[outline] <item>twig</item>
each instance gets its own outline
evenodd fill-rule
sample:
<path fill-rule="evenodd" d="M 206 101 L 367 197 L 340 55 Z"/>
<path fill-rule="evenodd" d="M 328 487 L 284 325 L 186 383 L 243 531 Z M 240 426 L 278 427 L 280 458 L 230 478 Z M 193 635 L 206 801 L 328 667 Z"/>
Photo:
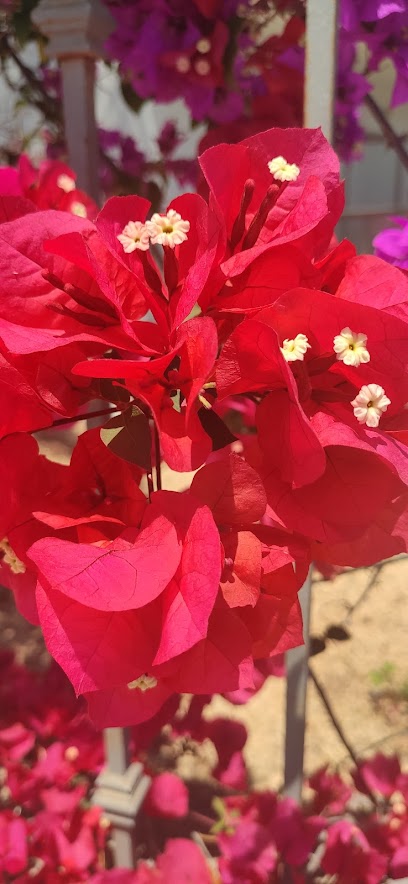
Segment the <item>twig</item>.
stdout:
<path fill-rule="evenodd" d="M 343 729 L 332 708 L 325 691 L 322 685 L 311 667 L 309 665 L 309 675 L 315 686 L 321 700 L 335 729 L 353 761 L 357 766 L 358 762 L 358 758 L 357 755 L 345 734 Z"/>
<path fill-rule="evenodd" d="M 341 625 L 346 626 L 350 621 L 356 609 L 360 606 L 367 596 L 377 583 L 378 578 L 384 565 L 380 563 L 375 566 L 367 585 L 355 603 L 355 604 L 350 607 L 347 614 L 343 620 Z"/>
<path fill-rule="evenodd" d="M 151 496 L 154 492 L 154 487 L 152 475 L 151 473 L 147 473 L 147 478 L 148 492 L 149 502 L 151 502 Z"/>
<path fill-rule="evenodd" d="M 366 752 L 371 750 L 394 738 L 396 738 L 400 736 L 404 736 L 408 734 L 408 726 L 385 736 L 368 744 L 359 750 L 359 756 L 362 757 Z M 347 756 L 345 756 L 335 765 L 338 767 L 346 760 Z"/>
<path fill-rule="evenodd" d="M 396 133 L 388 121 L 385 115 L 373 97 L 369 94 L 365 96 L 364 102 L 378 123 L 381 129 L 385 139 L 388 144 L 396 153 L 405 169 L 408 171 L 408 153 L 404 146 L 403 141 Z"/>
<path fill-rule="evenodd" d="M 158 491 L 162 489 L 161 464 L 161 460 L 160 441 L 157 426 L 154 421 L 154 435 L 155 457 L 156 485 Z"/>
<path fill-rule="evenodd" d="M 315 686 L 321 700 L 338 735 L 343 743 L 356 767 L 358 767 L 359 761 L 358 755 L 346 736 L 343 729 L 332 708 L 322 684 L 321 684 L 313 670 L 309 667 L 309 675 Z M 378 802 L 375 795 L 366 784 L 366 792 L 375 806 L 377 806 Z"/>
<path fill-rule="evenodd" d="M 120 413 L 120 409 L 116 406 L 109 409 L 104 409 L 97 411 L 89 412 L 77 415 L 73 417 L 61 419 L 55 421 L 49 426 L 41 429 L 52 429 L 53 427 L 65 425 L 102 416 L 109 415 L 115 412 Z"/>
<path fill-rule="evenodd" d="M 38 93 L 38 102 L 37 106 L 43 111 L 48 118 L 61 124 L 62 120 L 60 105 L 58 101 L 47 94 L 41 82 L 30 68 L 22 61 L 17 53 L 11 45 L 7 35 L 3 35 L 0 39 L 0 52 L 3 44 L 5 52 L 14 62 L 25 79 L 32 89 Z"/>

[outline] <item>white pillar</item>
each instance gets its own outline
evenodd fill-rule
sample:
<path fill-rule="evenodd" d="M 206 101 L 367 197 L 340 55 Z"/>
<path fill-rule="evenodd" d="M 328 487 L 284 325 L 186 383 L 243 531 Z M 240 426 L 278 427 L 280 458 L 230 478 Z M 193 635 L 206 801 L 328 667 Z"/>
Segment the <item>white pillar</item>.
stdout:
<path fill-rule="evenodd" d="M 308 128 L 321 127 L 327 139 L 332 142 L 333 132 L 335 85 L 337 53 L 336 49 L 338 0 L 307 0 L 306 35 L 306 57 L 304 111 L 304 126 Z M 286 711 L 285 759 L 284 787 L 286 795 L 300 801 L 302 793 L 306 715 L 306 703 L 310 644 L 311 570 L 309 576 L 299 593 L 303 617 L 304 639 L 305 644 L 288 652 L 286 656 L 287 680 Z"/>
<path fill-rule="evenodd" d="M 337 30 L 338 0 L 307 0 L 306 35 L 306 59 L 305 82 L 304 111 L 304 126 L 314 128 L 320 125 L 327 140 L 332 141 L 333 133 L 335 82 L 337 59 Z"/>
<path fill-rule="evenodd" d="M 77 175 L 78 185 L 97 200 L 99 195 L 98 178 L 98 146 L 94 107 L 95 59 L 100 56 L 103 42 L 112 28 L 112 19 L 106 8 L 97 0 L 42 0 L 32 13 L 33 22 L 49 39 L 46 49 L 48 56 L 59 61 L 62 76 L 63 108 L 66 140 L 70 164 Z"/>
<path fill-rule="evenodd" d="M 137 762 L 129 764 L 129 734 L 126 728 L 107 728 L 104 732 L 105 755 L 108 762 L 97 778 L 93 799 L 93 803 L 102 807 L 113 826 L 113 846 L 115 866 L 133 870 L 136 866 L 136 849 L 135 830 L 137 818 L 150 784 L 150 778 L 144 774 L 142 765 Z"/>

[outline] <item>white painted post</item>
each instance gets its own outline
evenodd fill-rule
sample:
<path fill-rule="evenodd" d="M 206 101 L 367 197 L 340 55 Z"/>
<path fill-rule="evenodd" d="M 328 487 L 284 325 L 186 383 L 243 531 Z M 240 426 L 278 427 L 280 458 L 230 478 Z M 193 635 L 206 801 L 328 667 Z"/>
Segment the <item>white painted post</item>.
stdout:
<path fill-rule="evenodd" d="M 304 126 L 310 128 L 321 126 L 325 137 L 331 142 L 333 135 L 335 78 L 336 72 L 336 45 L 338 0 L 307 0 L 305 93 L 304 106 Z M 287 678 L 285 755 L 284 789 L 286 795 L 300 801 L 302 793 L 306 713 L 306 704 L 310 641 L 309 633 L 311 598 L 311 570 L 307 579 L 299 594 L 303 614 L 304 646 L 289 651 L 286 656 Z"/>
<path fill-rule="evenodd" d="M 128 869 L 134 869 L 136 865 L 136 853 L 135 830 L 137 817 L 150 784 L 150 778 L 144 774 L 142 765 L 137 762 L 129 764 L 129 734 L 126 728 L 107 728 L 104 732 L 105 755 L 107 760 L 107 764 L 98 777 L 96 783 L 96 787 L 93 797 L 93 803 L 102 807 L 113 826 L 114 834 L 113 843 L 115 866 Z"/>
<path fill-rule="evenodd" d="M 304 645 L 290 650 L 286 655 L 286 671 L 287 675 L 286 698 L 285 764 L 284 773 L 284 794 L 300 802 L 302 793 L 304 752 L 306 719 L 306 706 L 310 644 L 310 617 L 312 568 L 311 568 L 307 579 L 299 592 L 299 600 L 302 608 Z"/>
<path fill-rule="evenodd" d="M 94 106 L 95 60 L 100 56 L 102 43 L 112 27 L 112 19 L 107 9 L 97 0 L 42 0 L 32 13 L 32 19 L 35 24 L 49 39 L 46 50 L 49 57 L 59 60 L 62 75 L 63 107 L 66 139 L 70 164 L 76 173 L 79 187 L 85 190 L 97 201 L 99 196 L 98 175 L 98 145 Z"/>
<path fill-rule="evenodd" d="M 324 134 L 330 142 L 333 137 L 335 83 L 337 56 L 337 28 L 338 0 L 307 0 L 306 35 L 306 61 L 305 82 L 304 127 L 316 127 L 321 126 Z"/>

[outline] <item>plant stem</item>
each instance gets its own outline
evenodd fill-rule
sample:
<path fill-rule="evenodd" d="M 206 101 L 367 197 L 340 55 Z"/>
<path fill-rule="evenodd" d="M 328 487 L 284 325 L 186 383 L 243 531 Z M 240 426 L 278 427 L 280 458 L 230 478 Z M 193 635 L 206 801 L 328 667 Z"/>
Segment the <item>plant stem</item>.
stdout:
<path fill-rule="evenodd" d="M 378 104 L 372 96 L 369 94 L 365 96 L 364 102 L 378 123 L 381 129 L 385 139 L 388 144 L 396 153 L 405 169 L 408 171 L 408 153 L 403 143 L 403 139 L 398 136 L 388 121 L 385 115 Z"/>
<path fill-rule="evenodd" d="M 161 466 L 161 460 L 160 441 L 157 427 L 155 422 L 154 424 L 154 432 L 155 454 L 156 482 L 156 486 L 158 491 L 162 489 Z"/>
<path fill-rule="evenodd" d="M 43 429 L 51 429 L 54 427 L 65 425 L 79 421 L 84 420 L 92 419 L 97 417 L 110 415 L 114 412 L 120 413 L 120 409 L 116 406 L 109 409 L 102 409 L 98 411 L 89 412 L 77 415 L 73 417 L 61 419 L 53 422 L 50 427 L 42 428 Z"/>
<path fill-rule="evenodd" d="M 343 730 L 342 726 L 338 720 L 332 708 L 322 684 L 321 684 L 316 675 L 311 667 L 309 667 L 309 675 L 314 684 L 332 723 L 346 749 L 356 766 L 358 765 L 358 758 L 352 746 L 349 742 Z"/>
<path fill-rule="evenodd" d="M 153 480 L 152 475 L 151 473 L 147 473 L 147 479 L 148 491 L 149 503 L 151 500 L 151 495 L 153 494 L 154 490 Z"/>

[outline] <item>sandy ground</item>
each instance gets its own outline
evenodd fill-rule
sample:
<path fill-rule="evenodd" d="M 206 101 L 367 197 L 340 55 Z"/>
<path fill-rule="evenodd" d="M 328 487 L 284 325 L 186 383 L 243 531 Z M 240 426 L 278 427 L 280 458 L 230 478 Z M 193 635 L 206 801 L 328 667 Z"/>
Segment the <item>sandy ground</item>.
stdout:
<path fill-rule="evenodd" d="M 313 581 L 311 635 L 321 637 L 332 624 L 343 624 L 346 617 L 350 639 L 345 641 L 327 640 L 325 650 L 312 658 L 310 665 L 324 689 L 335 716 L 340 721 L 347 739 L 357 755 L 371 754 L 376 751 L 399 752 L 408 768 L 408 559 L 389 562 L 380 569 L 366 569 L 342 574 L 333 581 Z M 256 787 L 278 787 L 282 784 L 285 734 L 285 679 L 270 678 L 254 698 L 244 707 L 233 707 L 219 696 L 212 702 L 211 715 L 229 715 L 244 722 L 250 732 L 245 754 Z M 350 763 L 349 755 L 335 729 L 313 683 L 309 681 L 308 691 L 305 766 L 306 775 L 327 762 L 344 767 Z"/>

